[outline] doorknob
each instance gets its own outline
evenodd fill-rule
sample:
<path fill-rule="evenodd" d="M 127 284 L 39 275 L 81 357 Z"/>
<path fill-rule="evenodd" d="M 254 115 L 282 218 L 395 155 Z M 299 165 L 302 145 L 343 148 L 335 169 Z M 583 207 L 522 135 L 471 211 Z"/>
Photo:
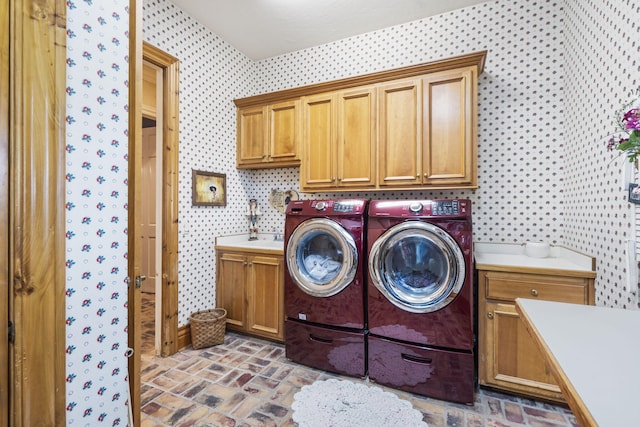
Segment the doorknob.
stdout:
<path fill-rule="evenodd" d="M 135 286 L 137 289 L 141 288 L 142 282 L 142 281 L 146 280 L 146 276 L 144 275 L 139 275 L 141 276 L 136 276 L 135 281 Z"/>

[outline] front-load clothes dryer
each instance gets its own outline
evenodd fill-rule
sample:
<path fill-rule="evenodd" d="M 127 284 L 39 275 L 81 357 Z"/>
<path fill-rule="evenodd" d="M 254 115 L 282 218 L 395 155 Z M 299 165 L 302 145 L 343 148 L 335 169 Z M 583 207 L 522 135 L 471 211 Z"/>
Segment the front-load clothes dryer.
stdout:
<path fill-rule="evenodd" d="M 286 355 L 290 360 L 313 367 L 347 375 L 362 377 L 366 375 L 365 339 L 366 319 L 366 299 L 365 288 L 366 266 L 365 228 L 367 200 L 304 200 L 292 201 L 287 205 L 285 228 L 285 267 L 284 290 L 285 320 L 285 345 Z"/>
<path fill-rule="evenodd" d="M 368 367 L 370 380 L 386 385 L 427 396 L 458 402 L 473 403 L 475 388 L 473 274 L 471 205 L 469 200 L 414 200 L 410 201 L 370 201 L 368 216 L 368 320 L 369 340 Z"/>

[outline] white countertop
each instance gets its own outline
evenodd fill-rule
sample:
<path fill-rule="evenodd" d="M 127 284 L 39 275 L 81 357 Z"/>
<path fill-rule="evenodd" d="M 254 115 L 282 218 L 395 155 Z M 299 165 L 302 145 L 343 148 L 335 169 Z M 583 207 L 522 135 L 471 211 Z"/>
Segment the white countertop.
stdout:
<path fill-rule="evenodd" d="M 222 236 L 215 237 L 215 247 L 222 247 L 242 249 L 275 251 L 280 253 L 284 253 L 284 244 L 283 240 L 275 240 L 275 234 L 264 233 L 258 235 L 258 240 L 249 240 L 249 235 L 245 234 Z"/>
<path fill-rule="evenodd" d="M 588 272 L 593 272 L 595 268 L 593 258 L 561 246 L 551 246 L 549 256 L 542 258 L 536 258 L 525 255 L 525 244 L 490 243 L 474 242 L 474 253 L 476 266 L 487 266 L 491 265 L 498 266 L 535 268 L 561 270 L 568 270 Z"/>
<path fill-rule="evenodd" d="M 640 340 L 638 336 L 640 329 L 640 311 L 628 310 L 527 299 L 517 299 L 517 304 L 525 322 L 543 343 L 543 351 L 551 364 L 560 370 L 559 381 L 574 414 L 583 413 L 586 426 L 615 427 L 640 425 L 637 407 L 640 402 Z M 562 381 L 572 396 L 566 395 Z"/>

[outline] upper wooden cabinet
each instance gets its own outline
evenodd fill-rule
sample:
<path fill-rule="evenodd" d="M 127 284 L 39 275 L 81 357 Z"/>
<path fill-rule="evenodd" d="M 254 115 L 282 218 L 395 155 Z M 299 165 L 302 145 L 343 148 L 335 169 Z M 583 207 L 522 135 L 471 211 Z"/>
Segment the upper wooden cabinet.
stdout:
<path fill-rule="evenodd" d="M 262 106 L 253 106 L 238 108 L 237 113 L 237 168 L 265 168 L 295 166 L 300 165 L 299 148 L 300 130 L 299 107 L 299 100 L 293 100 Z"/>
<path fill-rule="evenodd" d="M 422 170 L 421 161 L 423 148 L 421 136 L 422 110 L 422 93 L 420 79 L 409 79 L 382 85 L 378 89 L 380 101 L 379 116 L 379 158 L 377 172 L 379 186 L 388 187 L 402 187 L 418 185 L 422 183 Z"/>
<path fill-rule="evenodd" d="M 241 145 L 253 146 L 246 140 L 266 141 L 269 132 L 263 119 L 263 127 L 253 132 L 242 124 L 242 111 L 264 111 L 275 102 L 301 100 L 301 192 L 325 191 L 445 189 L 464 188 L 473 189 L 477 187 L 477 80 L 483 69 L 487 51 L 483 51 L 438 61 L 246 98 L 234 101 L 239 108 L 238 123 L 238 167 L 264 167 L 264 161 L 252 161 L 250 166 L 241 154 Z M 262 155 L 270 151 L 263 148 Z"/>
<path fill-rule="evenodd" d="M 429 74 L 422 78 L 397 81 L 379 86 L 380 109 L 378 185 L 382 188 L 422 186 L 432 188 L 473 188 L 477 187 L 476 134 L 476 108 L 475 103 L 476 67 L 464 68 Z"/>
<path fill-rule="evenodd" d="M 422 79 L 423 105 L 422 141 L 423 145 L 422 164 L 422 183 L 429 186 L 433 185 L 457 187 L 477 187 L 477 67 L 465 67 L 460 69 L 430 74 Z"/>
<path fill-rule="evenodd" d="M 301 167 L 301 190 L 306 191 L 361 188 L 371 188 L 375 186 L 376 113 L 376 93 L 374 88 L 369 87 L 354 90 L 334 92 L 306 97 L 302 99 L 303 121 L 303 139 L 304 155 Z"/>

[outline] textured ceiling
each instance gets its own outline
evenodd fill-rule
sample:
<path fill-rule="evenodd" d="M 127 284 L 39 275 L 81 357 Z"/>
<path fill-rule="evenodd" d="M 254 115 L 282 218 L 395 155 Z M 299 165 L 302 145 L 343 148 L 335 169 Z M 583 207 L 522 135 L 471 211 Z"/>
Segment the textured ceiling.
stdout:
<path fill-rule="evenodd" d="M 487 0 L 170 0 L 237 49 L 253 60 L 259 60 L 342 39 L 348 37 L 420 19 L 476 4 L 483 3 Z"/>

